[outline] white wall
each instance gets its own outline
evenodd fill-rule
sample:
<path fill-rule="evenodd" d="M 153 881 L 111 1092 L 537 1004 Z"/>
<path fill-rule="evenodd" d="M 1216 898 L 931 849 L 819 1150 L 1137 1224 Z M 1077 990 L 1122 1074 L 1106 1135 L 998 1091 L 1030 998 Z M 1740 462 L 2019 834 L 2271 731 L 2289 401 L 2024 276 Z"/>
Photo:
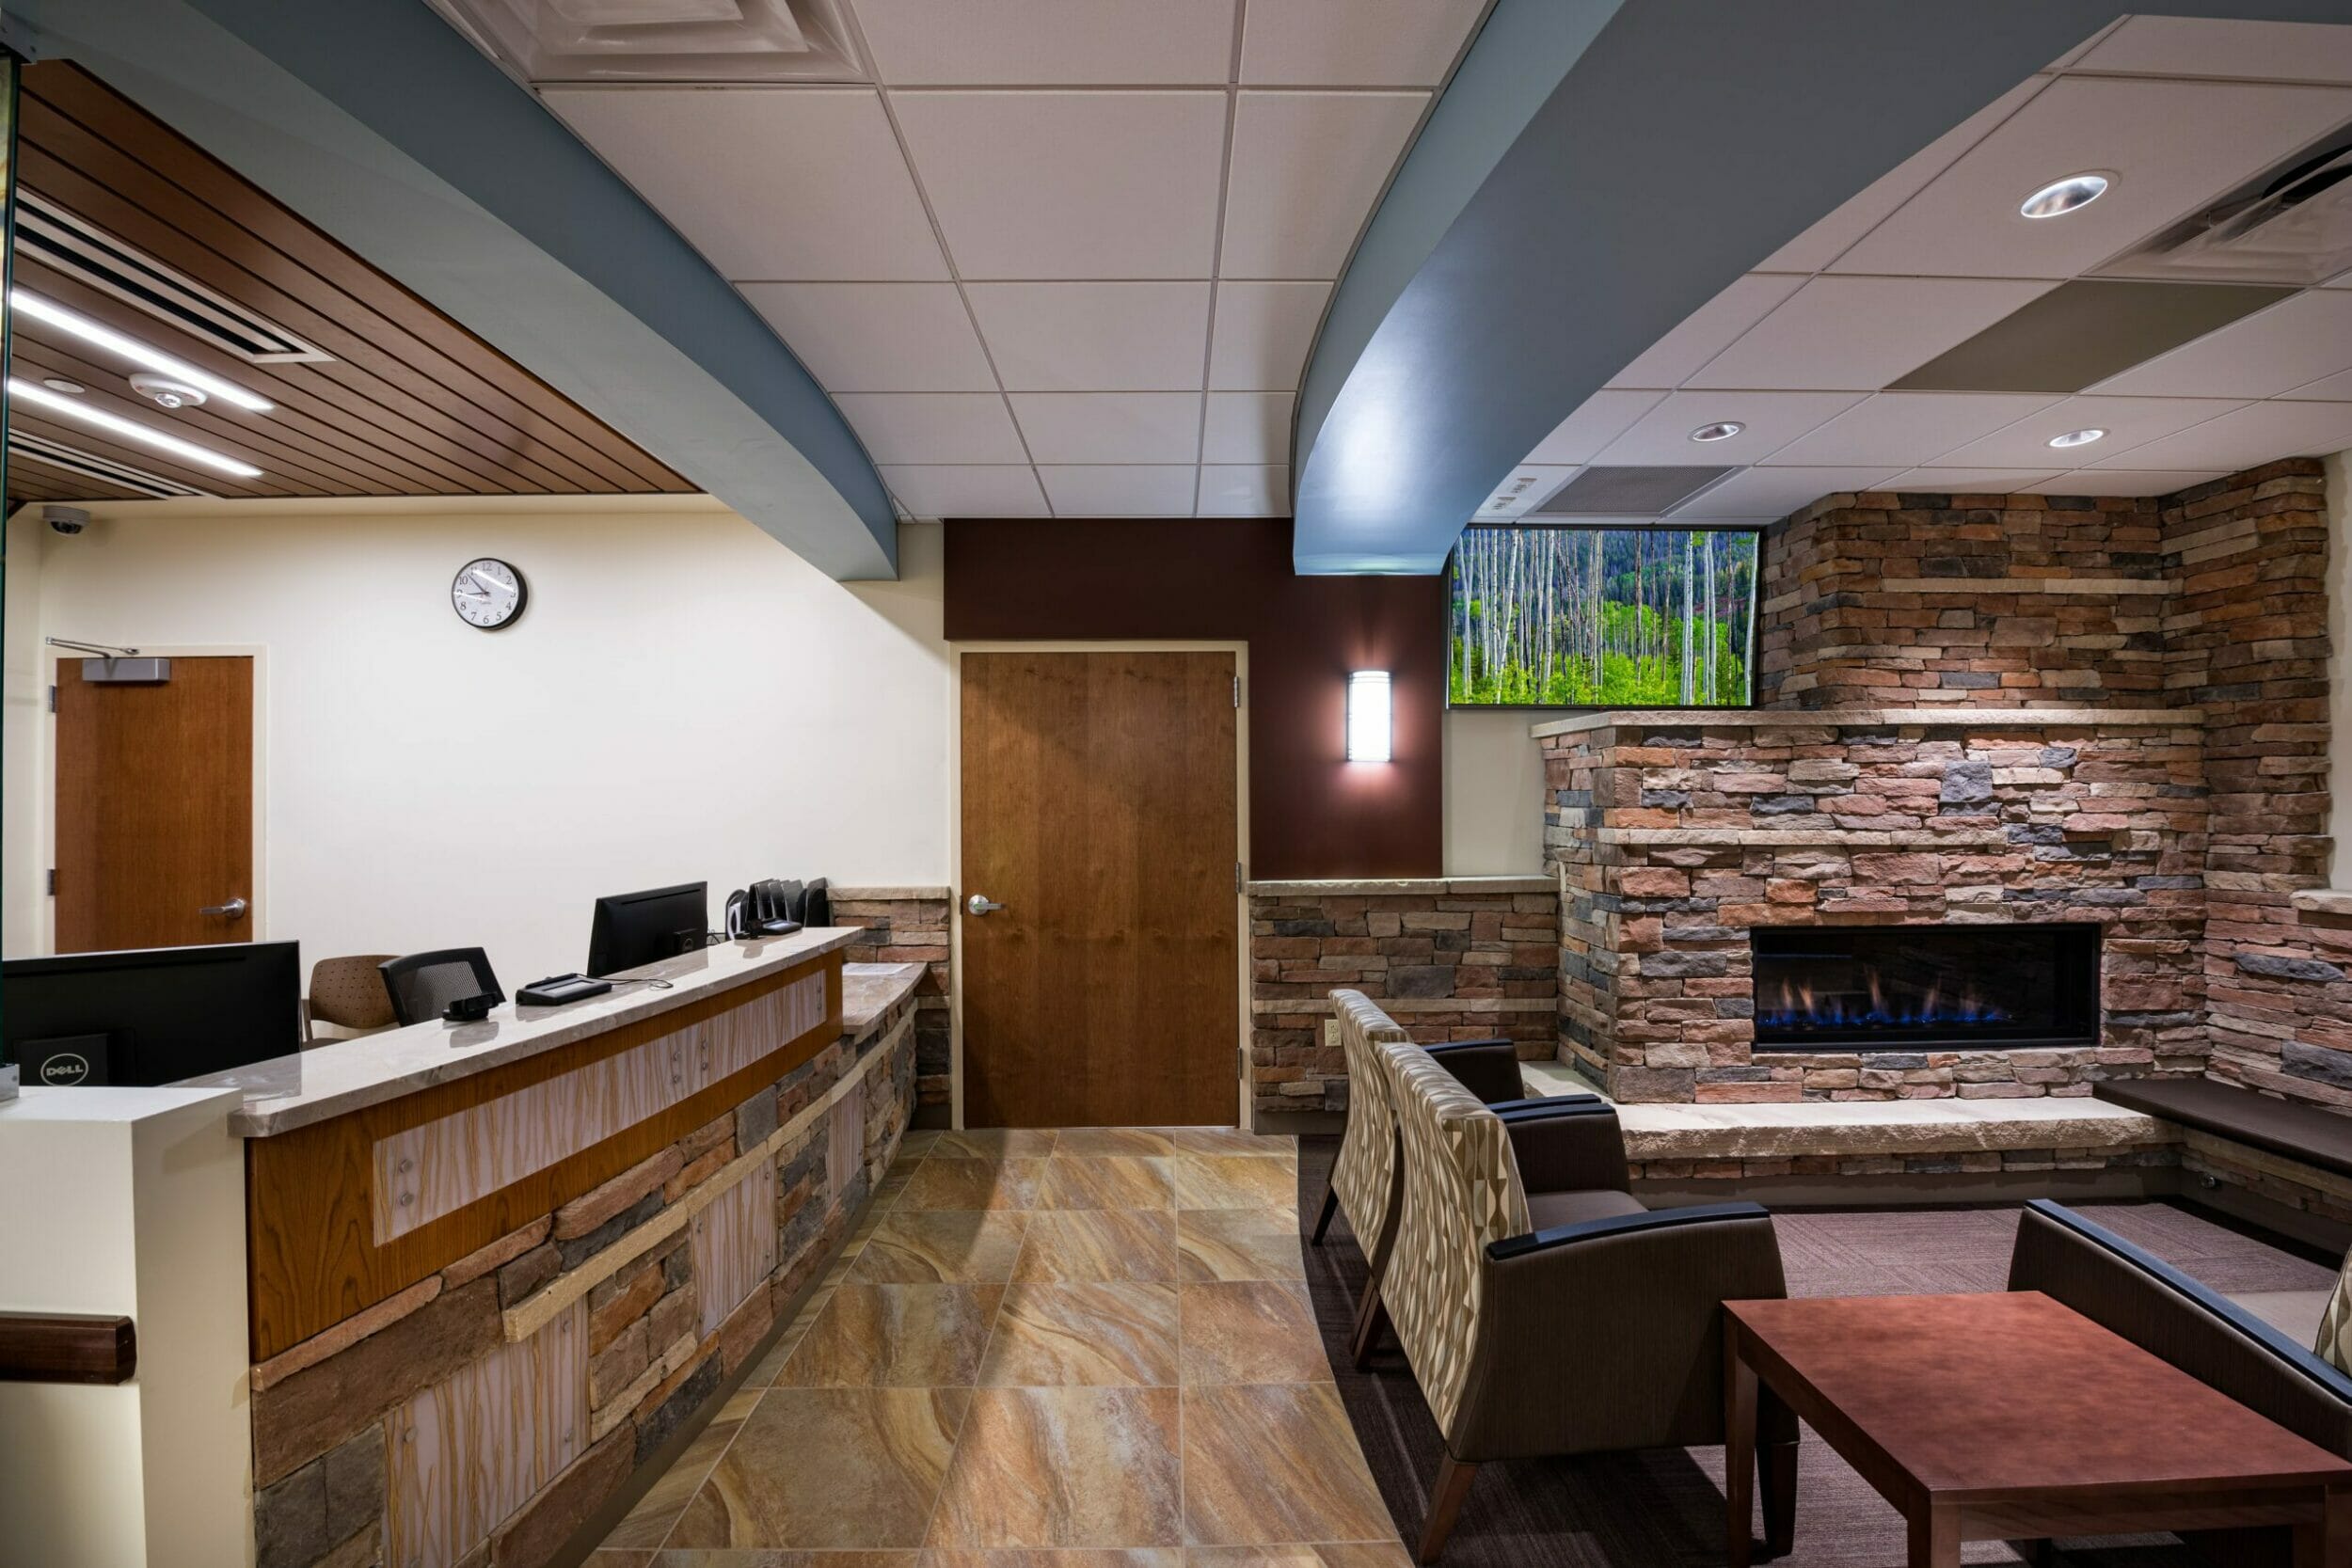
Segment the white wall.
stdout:
<path fill-rule="evenodd" d="M 939 529 L 902 530 L 899 581 L 839 585 L 718 503 L 696 498 L 646 503 L 463 503 L 465 511 L 358 507 L 301 515 L 154 504 L 104 508 L 84 535 L 62 539 L 29 518 L 10 528 L 6 946 L 13 954 L 43 939 L 50 792 L 36 641 L 16 609 L 34 597 L 40 634 L 177 651 L 259 644 L 265 801 L 262 936 L 301 940 L 306 962 L 337 954 L 483 944 L 507 988 L 583 963 L 596 895 L 699 879 L 712 884 L 714 922 L 726 891 L 757 877 L 828 877 L 844 885 L 947 882 L 947 696 Z M 448 582 L 462 562 L 484 554 L 510 560 L 529 581 L 530 605 L 517 624 L 495 634 L 469 628 L 450 610 Z M 29 766 L 38 823 L 30 854 L 19 804 Z"/>
<path fill-rule="evenodd" d="M 1537 874 L 1543 870 L 1543 768 L 1539 745 L 1528 734 L 1532 725 L 1549 716 L 1539 712 L 1455 708 L 1444 714 L 1442 735 L 1444 764 L 1443 869 L 1447 876 Z"/>

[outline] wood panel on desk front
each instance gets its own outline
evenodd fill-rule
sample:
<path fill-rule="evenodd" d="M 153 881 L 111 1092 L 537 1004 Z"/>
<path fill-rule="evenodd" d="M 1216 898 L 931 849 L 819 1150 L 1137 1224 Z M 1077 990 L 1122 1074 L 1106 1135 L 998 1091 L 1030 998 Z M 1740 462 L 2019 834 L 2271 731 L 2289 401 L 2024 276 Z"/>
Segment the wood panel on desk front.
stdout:
<path fill-rule="evenodd" d="M 568 1202 L 718 1117 L 837 1040 L 842 1027 L 841 954 L 826 954 L 651 1019 L 533 1056 L 246 1145 L 251 1358 L 257 1363 L 274 1356 Z M 755 1063 L 620 1132 L 380 1245 L 374 1241 L 374 1145 L 381 1139 L 539 1083 L 735 1009 L 820 970 L 825 974 L 825 1020 Z"/>

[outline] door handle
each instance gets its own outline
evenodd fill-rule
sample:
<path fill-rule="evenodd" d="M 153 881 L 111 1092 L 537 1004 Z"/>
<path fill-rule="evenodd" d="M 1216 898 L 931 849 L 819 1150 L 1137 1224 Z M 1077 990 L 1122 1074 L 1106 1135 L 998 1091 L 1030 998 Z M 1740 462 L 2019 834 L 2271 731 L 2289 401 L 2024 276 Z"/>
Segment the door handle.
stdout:
<path fill-rule="evenodd" d="M 966 909 L 971 915 L 982 916 L 1004 908 L 1004 904 L 989 899 L 985 895 L 976 893 L 969 897 L 966 903 Z"/>
<path fill-rule="evenodd" d="M 221 915 L 232 920 L 242 919 L 250 908 L 245 897 L 231 897 L 224 905 L 202 907 L 198 912 L 201 915 Z"/>

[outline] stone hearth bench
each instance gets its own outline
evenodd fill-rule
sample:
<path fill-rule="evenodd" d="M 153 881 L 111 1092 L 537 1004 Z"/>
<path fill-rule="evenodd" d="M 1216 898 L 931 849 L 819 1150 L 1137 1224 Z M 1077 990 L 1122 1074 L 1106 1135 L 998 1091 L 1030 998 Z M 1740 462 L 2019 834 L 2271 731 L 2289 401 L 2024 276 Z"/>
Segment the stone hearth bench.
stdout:
<path fill-rule="evenodd" d="M 2239 1085 L 2207 1079 L 2104 1081 L 2093 1090 L 2104 1102 L 2162 1118 L 2182 1131 L 2182 1172 L 2194 1185 L 2185 1189 L 2194 1197 L 2334 1250 L 2352 1241 L 2352 1117 L 2313 1106 L 2277 1099 Z"/>

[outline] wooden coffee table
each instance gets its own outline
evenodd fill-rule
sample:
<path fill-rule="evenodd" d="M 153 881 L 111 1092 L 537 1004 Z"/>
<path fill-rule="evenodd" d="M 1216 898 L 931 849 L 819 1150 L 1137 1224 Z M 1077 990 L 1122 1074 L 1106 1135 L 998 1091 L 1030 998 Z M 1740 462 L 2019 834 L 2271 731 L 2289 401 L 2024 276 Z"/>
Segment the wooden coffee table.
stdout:
<path fill-rule="evenodd" d="M 1734 1568 L 1749 1563 L 1758 1386 L 1787 1403 L 1906 1518 L 1912 1568 L 1956 1566 L 1964 1539 L 2021 1539 L 2272 1525 L 2293 1526 L 2296 1568 L 2352 1565 L 2352 1464 L 2297 1436 L 2041 1292 L 1726 1302 L 1727 1554 Z M 1793 1509 L 1783 1504 L 1768 1526 L 1774 1551 L 1789 1549 Z"/>

